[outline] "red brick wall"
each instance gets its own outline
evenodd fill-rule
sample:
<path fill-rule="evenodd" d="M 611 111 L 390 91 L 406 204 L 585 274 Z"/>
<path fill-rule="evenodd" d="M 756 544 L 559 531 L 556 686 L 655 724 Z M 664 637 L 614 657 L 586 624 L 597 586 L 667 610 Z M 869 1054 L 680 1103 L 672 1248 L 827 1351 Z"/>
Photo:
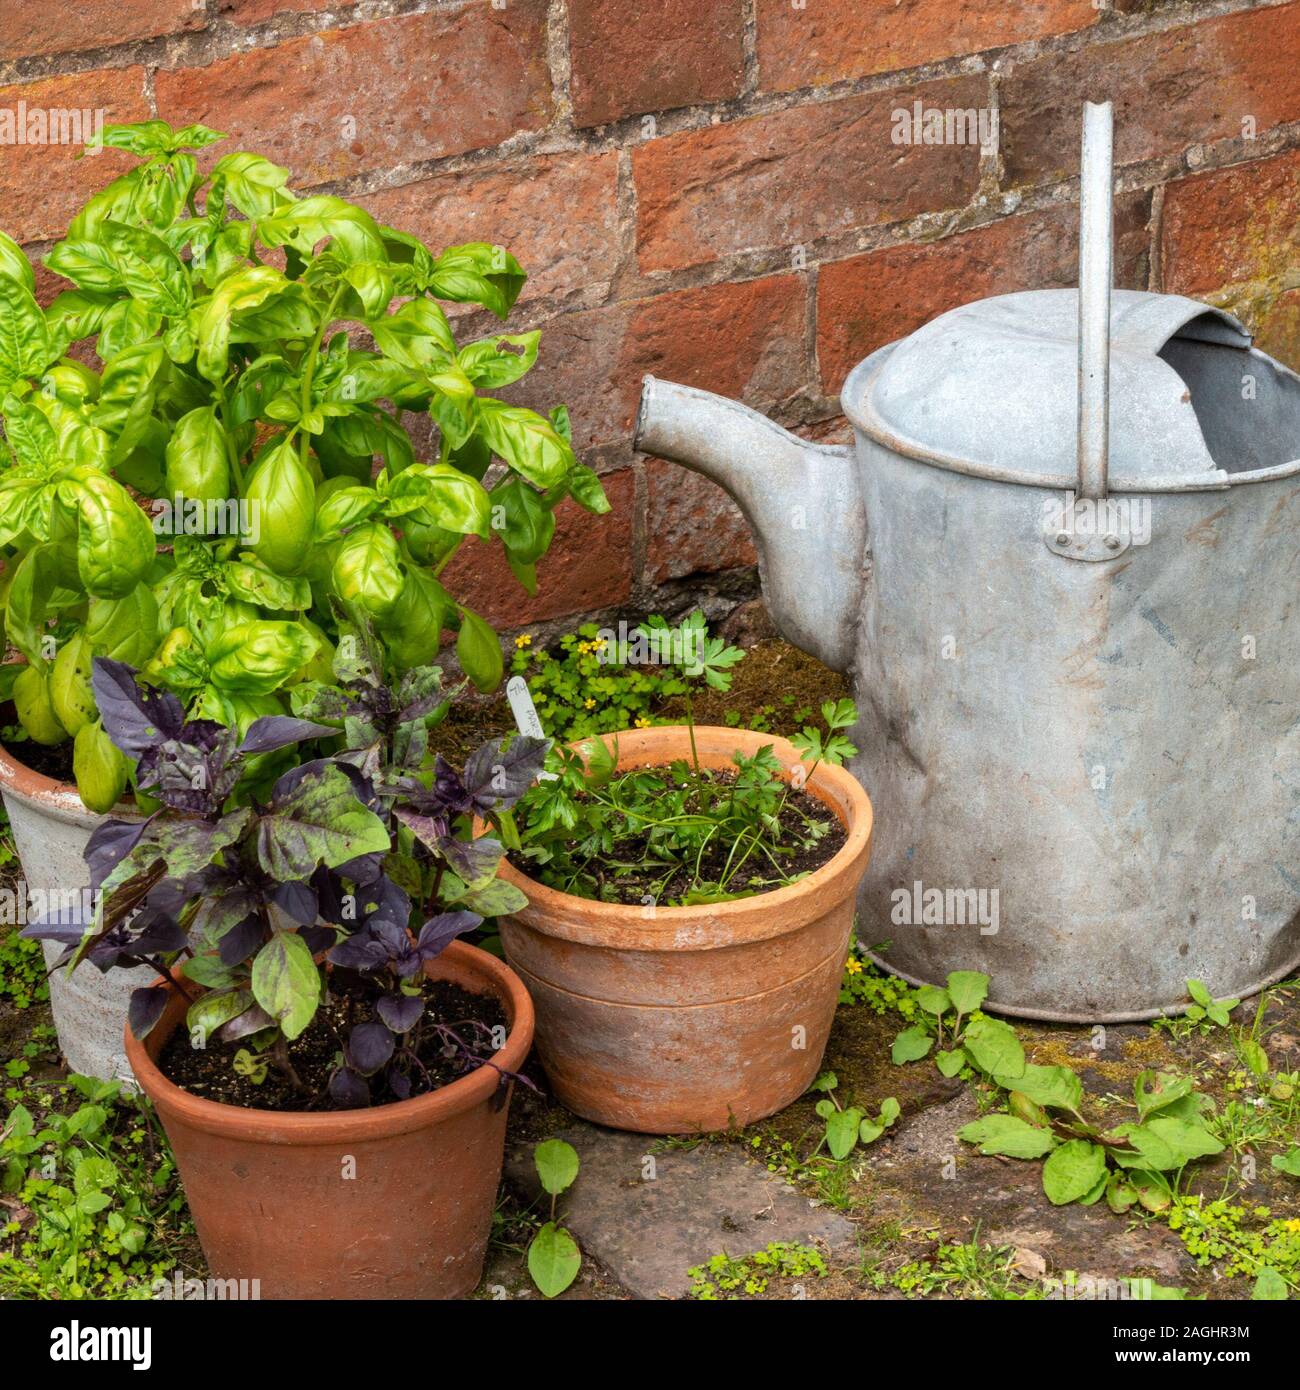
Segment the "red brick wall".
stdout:
<path fill-rule="evenodd" d="M 323 5 L 312 0 L 112 0 L 61 8 L 44 0 L 0 0 L 0 107 L 106 107 L 109 119 L 204 120 L 293 168 L 297 187 L 342 192 L 437 247 L 475 238 L 506 243 L 532 274 L 514 319 L 545 328 L 540 365 L 515 393 L 532 404 L 570 403 L 578 445 L 604 475 L 615 512 L 603 519 L 565 511 L 538 597 L 523 601 L 508 575 L 470 551 L 458 560 L 485 610 L 508 625 L 543 623 L 618 604 L 653 606 L 677 590 L 742 594 L 753 552 L 743 523 L 718 491 L 678 468 L 633 455 L 629 440 L 641 375 L 647 371 L 737 396 L 793 427 L 834 434 L 841 380 L 860 356 L 970 297 L 1074 282 L 1078 108 L 1084 96 L 1115 100 L 1119 166 L 1117 277 L 1122 285 L 1194 294 L 1240 312 L 1274 354 L 1300 367 L 1300 0 L 422 0 Z M 70 148 L 0 147 L 0 225 L 40 253 L 120 156 L 74 161 Z M 998 112 L 995 146 L 894 144 L 891 113 L 914 104 Z"/>

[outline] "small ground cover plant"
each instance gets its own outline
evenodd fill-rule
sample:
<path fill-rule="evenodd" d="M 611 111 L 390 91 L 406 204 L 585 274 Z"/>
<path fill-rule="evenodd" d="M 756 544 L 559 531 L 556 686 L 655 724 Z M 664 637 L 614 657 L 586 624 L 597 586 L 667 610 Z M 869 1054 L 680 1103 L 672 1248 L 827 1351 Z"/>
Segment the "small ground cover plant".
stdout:
<path fill-rule="evenodd" d="M 1275 1218 L 1267 1206 L 1246 1206 L 1226 1198 L 1210 1199 L 1189 1193 L 1180 1197 L 1169 1214 L 1168 1225 L 1179 1235 L 1189 1254 L 1203 1267 L 1214 1265 L 1225 1279 L 1243 1277 L 1253 1280 L 1253 1297 L 1262 1301 L 1283 1300 L 1300 1293 L 1300 1220 Z"/>
<path fill-rule="evenodd" d="M 972 1063 L 989 1071 L 1020 1047 L 1010 1026 L 984 1016 L 979 1009 L 988 993 L 989 977 L 975 971 L 958 971 L 948 974 L 946 988 L 922 984 L 910 995 L 918 1011 L 917 1021 L 898 1034 L 891 1048 L 891 1059 L 896 1065 L 918 1060 L 933 1053 L 937 1069 L 948 1078 L 959 1074 Z"/>
<path fill-rule="evenodd" d="M 831 1157 L 836 1160 L 847 1158 L 859 1144 L 866 1145 L 873 1143 L 897 1120 L 901 1112 L 899 1102 L 890 1096 L 882 1102 L 878 1115 L 873 1119 L 860 1107 L 842 1105 L 837 1093 L 839 1083 L 835 1072 L 827 1071 L 818 1076 L 810 1089 L 823 1097 L 816 1104 L 816 1113 L 826 1124 L 823 1140 Z"/>
<path fill-rule="evenodd" d="M 184 1202 L 168 1146 L 151 1122 L 146 1104 L 115 1082 L 74 1075 L 62 1082 L 11 1090 L 12 1103 L 0 1128 L 0 1292 L 11 1298 L 149 1298 L 153 1279 L 170 1277 L 187 1234 Z"/>
<path fill-rule="evenodd" d="M 733 1257 L 725 1253 L 716 1254 L 705 1263 L 687 1270 L 691 1281 L 690 1297 L 699 1301 L 737 1301 L 745 1297 L 755 1298 L 767 1293 L 772 1279 L 799 1281 L 824 1278 L 829 1274 L 823 1255 L 813 1247 L 791 1242 L 771 1242 L 764 1249 L 742 1257 Z M 806 1292 L 798 1283 L 790 1290 L 792 1297 L 803 1298 Z"/>
<path fill-rule="evenodd" d="M 686 692 L 686 683 L 674 668 L 619 660 L 609 639 L 595 623 L 587 623 L 560 638 L 555 651 L 533 645 L 531 634 L 517 636 L 511 663 L 512 675 L 524 675 L 543 726 L 559 743 L 654 722 L 654 712 L 664 701 Z"/>
<path fill-rule="evenodd" d="M 1014 1248 L 973 1240 L 968 1242 L 942 1243 L 931 1257 L 907 1262 L 891 1272 L 873 1270 L 872 1283 L 878 1288 L 892 1288 L 910 1297 L 942 1296 L 990 1301 L 1038 1301 L 1046 1296 L 1041 1284 L 1017 1271 Z"/>
<path fill-rule="evenodd" d="M 1082 1083 L 1076 1074 L 1065 1066 L 1038 1066 L 1027 1061 L 1022 1044 L 1011 1025 L 978 1012 L 988 992 L 989 978 L 975 971 L 950 973 L 946 988 L 920 986 L 916 998 L 924 1018 L 898 1035 L 892 1047 L 892 1060 L 899 1066 L 926 1057 L 935 1049 L 935 1064 L 946 1077 L 969 1073 L 991 1088 L 1006 1107 L 963 1126 L 957 1136 L 985 1153 L 1026 1160 L 1043 1159 L 1043 1190 L 1053 1205 L 1105 1201 L 1118 1214 L 1139 1206 L 1155 1213 L 1169 1210 L 1186 1164 L 1224 1151 L 1212 1128 L 1213 1101 L 1194 1092 L 1192 1079 L 1148 1070 L 1136 1077 L 1133 1095 L 1138 1120 L 1103 1129 L 1084 1117 Z"/>
<path fill-rule="evenodd" d="M 37 943 L 23 939 L 16 930 L 6 930 L 0 937 L 0 999 L 8 998 L 16 1008 L 27 1008 L 34 1002 L 48 1001 L 49 992 L 43 955 Z"/>
<path fill-rule="evenodd" d="M 745 654 L 708 635 L 703 614 L 697 610 L 675 629 L 652 619 L 644 631 L 657 641 L 683 681 L 691 755 L 665 768 L 639 768 L 617 773 L 618 743 L 593 740 L 578 750 L 555 747 L 547 763 L 554 778 L 538 782 L 521 800 L 518 815 L 522 862 L 546 884 L 575 895 L 606 900 L 688 905 L 737 899 L 788 884 L 826 860 L 842 840 L 843 832 L 833 814 L 801 790 L 822 760 L 837 765 L 857 751 L 840 731 L 856 721 L 856 709 L 848 699 L 827 703 L 822 710 L 825 729 L 808 726 L 792 740 L 805 759 L 800 775 L 787 783 L 769 744 L 750 756 L 735 754 L 733 771 L 722 774 L 701 767 L 696 746 L 691 689 L 699 680 L 720 691 L 730 687 L 730 670 Z"/>
<path fill-rule="evenodd" d="M 547 1298 L 554 1298 L 570 1286 L 580 1271 L 582 1258 L 577 1242 L 569 1231 L 556 1222 L 556 1207 L 559 1196 L 573 1184 L 579 1172 L 579 1158 L 575 1149 L 563 1140 L 549 1139 L 534 1147 L 534 1162 L 543 1190 L 550 1198 L 548 1219 L 537 1231 L 528 1247 L 527 1262 L 530 1275 L 540 1292 Z"/>

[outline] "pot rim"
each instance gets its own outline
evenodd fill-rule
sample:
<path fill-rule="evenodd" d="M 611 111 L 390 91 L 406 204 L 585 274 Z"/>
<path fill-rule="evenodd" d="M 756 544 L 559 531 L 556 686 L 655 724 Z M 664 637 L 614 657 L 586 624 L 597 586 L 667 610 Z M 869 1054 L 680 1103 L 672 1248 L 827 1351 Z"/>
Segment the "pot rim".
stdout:
<path fill-rule="evenodd" d="M 642 906 L 598 901 L 564 893 L 539 883 L 504 859 L 498 875 L 528 895 L 530 905 L 509 917 L 553 935 L 584 944 L 609 946 L 613 935 L 623 938 L 630 948 L 648 950 L 709 949 L 768 938 L 799 929 L 826 910 L 830 903 L 852 896 L 866 868 L 875 818 L 869 797 L 853 775 L 844 768 L 822 763 L 804 787 L 837 814 L 847 833 L 845 844 L 825 863 L 791 885 L 732 901 L 692 906 L 655 907 L 653 920 L 642 920 Z M 702 765 L 728 767 L 733 750 L 751 755 L 769 744 L 787 772 L 802 760 L 790 741 L 773 735 L 718 726 L 696 726 L 695 737 Z M 669 736 L 683 734 L 687 726 L 678 724 L 590 736 L 569 743 L 574 750 L 598 737 L 606 743 L 619 739 L 619 770 L 637 766 L 661 766 L 668 760 L 652 751 Z M 485 826 L 476 821 L 475 831 L 481 833 Z"/>
<path fill-rule="evenodd" d="M 509 1029 L 504 1046 L 474 1071 L 428 1094 L 363 1109 L 310 1114 L 254 1109 L 212 1101 L 193 1095 L 164 1076 L 146 1047 L 124 1026 L 125 1050 L 133 1072 L 150 1101 L 191 1127 L 222 1138 L 272 1144 L 320 1145 L 374 1140 L 447 1121 L 490 1098 L 498 1083 L 499 1071 L 518 1072 L 531 1048 L 535 1021 L 532 1001 L 518 975 L 503 961 L 468 943 L 454 940 L 429 966 L 443 959 L 486 982 L 507 1013 Z M 160 979 L 153 987 L 162 988 L 166 983 Z"/>
<path fill-rule="evenodd" d="M 56 779 L 35 770 L 19 760 L 4 744 L 0 742 L 0 790 L 60 820 L 92 828 L 98 825 L 105 817 L 88 809 L 82 801 L 75 783 Z M 139 816 L 139 810 L 133 802 L 120 800 L 109 814 Z"/>

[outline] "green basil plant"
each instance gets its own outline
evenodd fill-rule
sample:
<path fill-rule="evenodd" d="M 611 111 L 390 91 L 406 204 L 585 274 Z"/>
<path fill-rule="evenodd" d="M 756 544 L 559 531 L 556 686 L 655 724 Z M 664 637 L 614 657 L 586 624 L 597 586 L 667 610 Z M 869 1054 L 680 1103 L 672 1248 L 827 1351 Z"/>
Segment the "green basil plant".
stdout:
<path fill-rule="evenodd" d="M 150 122 L 105 128 L 103 144 L 138 155 L 142 162 L 89 199 L 44 263 L 71 284 L 43 311 L 34 296 L 34 270 L 17 244 L 0 232 L 0 412 L 4 433 L 0 479 L 0 593 L 7 643 L 24 659 L 0 667 L 0 695 L 11 695 L 27 736 L 44 745 L 74 739 L 74 771 L 86 805 L 106 812 L 123 792 L 130 768 L 101 727 L 90 678 L 96 656 L 127 663 L 182 700 L 188 714 L 244 731 L 259 717 L 285 713 L 295 683 L 329 676 L 339 609 L 364 614 L 378 631 L 392 677 L 432 661 L 449 629 L 464 673 L 482 690 L 494 689 L 503 674 L 499 641 L 487 622 L 446 589 L 439 576 L 466 536 L 499 537 L 513 575 L 530 593 L 554 531 L 554 507 L 567 495 L 593 513 L 609 510 L 597 476 L 576 460 L 563 405 L 544 416 L 489 394 L 518 380 L 535 364 L 540 333 L 498 334 L 459 346 L 439 300 L 482 306 L 504 321 L 526 276 L 503 248 L 474 242 L 435 253 L 340 197 L 293 194 L 288 171 L 251 152 L 228 153 L 203 174 L 195 153 L 225 137 L 209 128 Z M 417 462 L 402 414 L 427 411 L 437 429 L 438 461 Z M 98 372 L 69 352 L 81 341 L 93 346 Z M 355 345 L 344 325 L 364 327 L 374 348 Z"/>

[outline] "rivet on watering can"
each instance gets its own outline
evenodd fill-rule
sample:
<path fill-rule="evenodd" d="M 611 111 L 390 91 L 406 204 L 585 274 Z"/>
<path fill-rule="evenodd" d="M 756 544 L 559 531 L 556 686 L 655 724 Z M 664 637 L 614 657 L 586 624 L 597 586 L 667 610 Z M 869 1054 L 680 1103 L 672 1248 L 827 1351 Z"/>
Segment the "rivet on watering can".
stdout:
<path fill-rule="evenodd" d="M 1058 545 L 1068 545 L 1070 541 L 1070 537 L 1068 533 L 1064 532 L 1059 532 L 1056 539 Z"/>
<path fill-rule="evenodd" d="M 1115 550 L 1119 550 L 1121 543 L 1120 538 L 1112 534 L 1105 537 L 1105 544 L 1108 549 Z"/>

